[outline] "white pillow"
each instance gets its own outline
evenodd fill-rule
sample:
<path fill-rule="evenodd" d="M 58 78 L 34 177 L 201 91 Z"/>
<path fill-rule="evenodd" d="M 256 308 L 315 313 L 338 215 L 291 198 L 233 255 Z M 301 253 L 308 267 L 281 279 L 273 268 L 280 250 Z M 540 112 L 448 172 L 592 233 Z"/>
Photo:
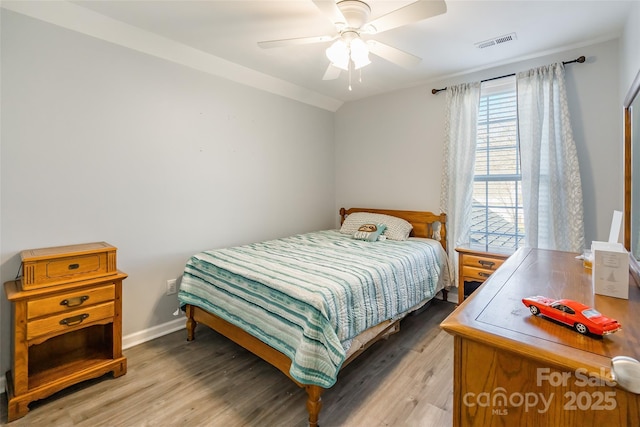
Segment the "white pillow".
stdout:
<path fill-rule="evenodd" d="M 356 212 L 347 216 L 342 225 L 340 232 L 344 234 L 348 234 L 353 235 L 362 225 L 372 223 L 379 223 L 387 225 L 383 235 L 392 240 L 407 240 L 413 227 L 409 222 L 403 219 L 389 215 L 365 212 Z"/>

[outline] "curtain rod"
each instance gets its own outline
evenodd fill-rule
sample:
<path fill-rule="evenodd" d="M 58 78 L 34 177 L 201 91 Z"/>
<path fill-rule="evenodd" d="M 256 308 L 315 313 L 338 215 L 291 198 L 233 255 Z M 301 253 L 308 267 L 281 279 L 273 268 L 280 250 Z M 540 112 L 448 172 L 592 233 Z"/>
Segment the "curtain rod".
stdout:
<path fill-rule="evenodd" d="M 571 61 L 563 61 L 563 65 L 565 65 L 573 63 L 584 63 L 586 60 L 585 56 L 581 56 Z M 481 80 L 481 82 L 485 82 L 499 79 L 516 75 L 516 73 L 512 73 L 505 75 Z M 445 88 L 439 89 L 432 89 L 432 94 L 436 94 L 442 91 L 448 90 L 446 86 Z"/>

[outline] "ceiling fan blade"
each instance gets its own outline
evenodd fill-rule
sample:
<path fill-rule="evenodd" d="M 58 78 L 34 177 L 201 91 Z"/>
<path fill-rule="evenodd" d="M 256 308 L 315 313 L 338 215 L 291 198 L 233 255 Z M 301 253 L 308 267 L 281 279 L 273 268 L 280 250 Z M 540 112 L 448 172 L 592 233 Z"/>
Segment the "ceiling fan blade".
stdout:
<path fill-rule="evenodd" d="M 418 66 L 422 60 L 421 58 L 405 52 L 401 50 L 374 40 L 368 40 L 367 42 L 370 52 L 388 61 L 405 68 L 412 68 Z"/>
<path fill-rule="evenodd" d="M 447 12 L 447 7 L 444 0 L 420 0 L 389 13 L 369 22 L 368 26 L 374 26 L 376 34 L 378 33 L 402 26 L 414 23 Z"/>
<path fill-rule="evenodd" d="M 330 19 L 332 23 L 346 23 L 346 20 L 337 5 L 335 0 L 313 0 L 313 2 L 316 6 L 319 9 Z"/>
<path fill-rule="evenodd" d="M 323 77 L 323 80 L 334 80 L 338 78 L 340 74 L 341 70 L 340 68 L 334 66 L 330 63 Z"/>
<path fill-rule="evenodd" d="M 283 47 L 297 45 L 309 44 L 325 42 L 331 41 L 337 38 L 337 36 L 313 36 L 311 37 L 307 37 L 286 39 L 266 41 L 261 41 L 257 43 L 259 47 L 265 49 Z"/>

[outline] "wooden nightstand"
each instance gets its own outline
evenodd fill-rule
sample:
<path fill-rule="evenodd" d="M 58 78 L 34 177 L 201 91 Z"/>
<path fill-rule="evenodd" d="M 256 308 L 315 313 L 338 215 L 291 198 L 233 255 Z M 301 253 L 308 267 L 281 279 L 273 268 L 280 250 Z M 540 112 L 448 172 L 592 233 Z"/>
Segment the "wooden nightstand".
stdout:
<path fill-rule="evenodd" d="M 458 271 L 459 275 L 458 284 L 458 303 L 462 303 L 467 296 L 469 295 L 481 284 L 508 258 L 510 254 L 487 252 L 466 247 L 458 247 L 455 249 L 458 253 Z M 467 286 L 464 285 L 467 281 Z"/>
<path fill-rule="evenodd" d="M 45 265 L 43 270 L 49 279 L 36 277 L 31 286 L 23 284 L 23 279 L 29 280 L 28 275 L 4 284 L 5 294 L 14 307 L 13 326 L 13 357 L 12 370 L 6 374 L 8 409 L 8 422 L 26 415 L 29 403 L 49 396 L 71 385 L 112 372 L 115 378 L 126 373 L 126 359 L 122 354 L 122 323 L 121 308 L 122 282 L 128 275 L 117 270 L 101 272 L 103 251 L 99 254 L 89 253 L 85 250 L 82 254 L 77 252 L 66 258 L 55 254 L 41 260 Z M 66 275 L 60 266 L 67 262 Z M 115 267 L 115 253 L 111 264 Z M 28 260 L 23 257 L 23 268 Z M 63 249 L 73 250 L 73 246 Z"/>

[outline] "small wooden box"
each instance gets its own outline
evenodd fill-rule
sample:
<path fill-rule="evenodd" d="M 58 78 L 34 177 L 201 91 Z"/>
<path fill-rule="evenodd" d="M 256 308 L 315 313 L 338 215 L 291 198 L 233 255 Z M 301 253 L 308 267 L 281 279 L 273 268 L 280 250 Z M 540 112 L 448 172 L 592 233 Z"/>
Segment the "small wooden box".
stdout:
<path fill-rule="evenodd" d="M 22 285 L 22 290 L 29 290 L 58 285 L 58 284 L 107 276 L 117 273 L 116 258 L 117 248 L 105 242 L 92 243 L 26 250 L 21 252 L 23 274 Z"/>

